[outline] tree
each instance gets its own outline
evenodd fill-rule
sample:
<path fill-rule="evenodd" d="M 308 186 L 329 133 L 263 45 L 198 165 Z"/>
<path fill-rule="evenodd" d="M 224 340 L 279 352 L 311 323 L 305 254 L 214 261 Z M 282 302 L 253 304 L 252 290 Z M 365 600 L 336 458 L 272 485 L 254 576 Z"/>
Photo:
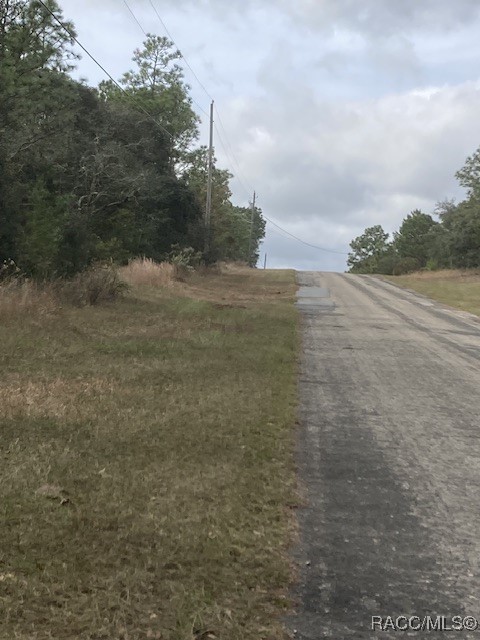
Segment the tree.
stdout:
<path fill-rule="evenodd" d="M 123 75 L 121 91 L 113 82 L 103 84 L 96 90 L 72 79 L 69 74 L 75 58 L 71 50 L 74 28 L 63 17 L 55 1 L 47 0 L 47 9 L 37 0 L 0 0 L 0 261 L 13 260 L 26 275 L 42 278 L 60 275 L 70 276 L 97 260 L 111 259 L 122 262 L 139 255 L 161 260 L 169 257 L 173 246 L 199 251 L 204 245 L 203 213 L 205 204 L 206 170 L 206 147 L 190 152 L 185 149 L 197 138 L 197 122 L 178 61 L 180 54 L 168 39 L 148 35 L 143 48 L 134 52 L 135 69 Z M 234 207 L 231 201 L 230 172 L 214 168 L 213 221 L 214 239 L 208 261 L 224 258 L 254 262 L 265 229 L 260 210 L 256 209 L 252 228 L 250 208 Z M 54 15 L 68 27 L 66 31 L 56 22 Z"/>
<path fill-rule="evenodd" d="M 480 266 L 480 203 L 474 196 L 459 204 L 449 222 L 448 247 L 452 266 L 462 268 L 474 268 Z"/>
<path fill-rule="evenodd" d="M 258 261 L 260 243 L 265 235 L 265 222 L 260 208 L 234 206 L 230 201 L 213 218 L 213 242 L 216 254 L 221 260 L 246 262 L 250 267 L 255 267 Z"/>
<path fill-rule="evenodd" d="M 478 148 L 473 155 L 468 157 L 465 162 L 465 165 L 455 174 L 461 185 L 467 189 L 467 194 L 468 198 L 474 198 L 480 201 L 480 148 Z"/>
<path fill-rule="evenodd" d="M 254 267 L 258 260 L 260 242 L 265 237 L 265 222 L 258 206 L 253 213 L 253 226 L 252 224 L 252 207 L 241 207 L 233 205 L 231 198 L 230 181 L 233 176 L 229 171 L 215 167 L 216 159 L 214 157 L 214 166 L 212 174 L 212 191 L 211 244 L 208 256 L 205 256 L 208 262 L 214 262 L 220 260 L 243 261 Z M 188 185 L 195 193 L 199 204 L 204 211 L 206 199 L 208 152 L 206 146 L 185 155 L 184 162 L 184 176 Z M 203 231 L 199 231 L 203 238 Z"/>
<path fill-rule="evenodd" d="M 18 240 L 23 258 L 22 263 L 24 270 L 33 275 L 42 279 L 50 277 L 56 274 L 58 254 L 66 209 L 66 203 L 62 197 L 58 197 L 48 189 L 42 179 L 38 179 L 30 192 L 30 200 L 25 216 L 25 222 L 22 235 Z"/>
<path fill-rule="evenodd" d="M 449 248 L 453 266 L 470 268 L 480 266 L 480 148 L 478 148 L 472 156 L 468 157 L 463 167 L 455 174 L 461 185 L 467 189 L 467 198 L 445 216 L 443 221 L 449 232 Z"/>
<path fill-rule="evenodd" d="M 39 164 L 45 166 L 53 141 L 61 136 L 64 120 L 60 123 L 59 116 L 68 112 L 68 99 L 62 91 L 65 87 L 64 74 L 71 69 L 75 57 L 71 49 L 72 37 L 66 33 L 43 6 L 35 0 L 4 0 L 0 5 L 0 262 L 6 259 L 18 260 L 19 242 L 22 226 L 25 222 L 24 209 L 29 199 L 29 189 L 42 174 Z M 47 8 L 63 21 L 63 16 L 55 0 L 47 0 Z M 67 22 L 68 27 L 74 35 L 73 25 Z"/>
<path fill-rule="evenodd" d="M 168 254 L 172 244 L 188 242 L 191 228 L 201 215 L 194 193 L 176 173 L 175 166 L 181 146 L 196 137 L 196 123 L 180 68 L 174 63 L 179 54 L 172 50 L 167 40 L 149 37 L 146 49 L 135 54 L 138 70 L 124 76 L 126 95 L 113 85 L 117 93 L 105 91 L 101 100 L 97 91 L 71 79 L 68 74 L 75 58 L 71 52 L 72 38 L 38 1 L 5 0 L 0 5 L 0 169 L 0 261 L 13 259 L 25 273 L 38 277 L 56 274 L 70 275 L 99 259 L 125 260 L 138 254 L 161 259 Z M 65 23 L 56 3 L 48 0 L 47 7 Z M 167 125 L 176 137 L 177 151 L 166 131 Z M 67 29 L 74 35 L 74 26 L 67 22 Z M 152 116 L 145 112 L 152 108 Z"/>
<path fill-rule="evenodd" d="M 394 244 L 397 252 L 400 258 L 412 258 L 416 260 L 419 267 L 424 267 L 428 262 L 432 228 L 437 224 L 430 215 L 423 213 L 417 209 L 407 216 L 403 221 L 398 232 L 394 232 Z"/>
<path fill-rule="evenodd" d="M 384 231 L 381 225 L 376 225 L 365 229 L 363 234 L 354 239 L 350 244 L 352 250 L 349 254 L 347 261 L 351 272 L 358 273 L 376 273 L 379 261 L 386 253 L 389 247 L 388 242 L 389 234 Z"/>
<path fill-rule="evenodd" d="M 134 99 L 134 103 L 144 116 L 147 111 L 164 131 L 168 131 L 172 137 L 171 142 L 176 152 L 177 159 L 181 158 L 188 148 L 198 137 L 198 124 L 199 120 L 192 107 L 192 101 L 188 94 L 190 87 L 184 82 L 183 71 L 176 61 L 180 59 L 181 55 L 168 38 L 148 34 L 142 49 L 135 49 L 132 60 L 137 67 L 124 74 L 119 83 L 124 87 L 124 93 L 111 81 L 102 82 L 99 87 L 101 96 L 107 100 L 126 100 L 125 93 Z"/>

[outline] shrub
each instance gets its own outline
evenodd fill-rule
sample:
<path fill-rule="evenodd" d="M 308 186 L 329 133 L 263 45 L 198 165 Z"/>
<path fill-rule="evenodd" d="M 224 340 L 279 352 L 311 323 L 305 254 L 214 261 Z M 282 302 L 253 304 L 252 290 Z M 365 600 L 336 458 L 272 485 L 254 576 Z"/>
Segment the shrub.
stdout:
<path fill-rule="evenodd" d="M 410 257 L 405 257 L 397 261 L 393 268 L 393 275 L 402 275 L 410 273 L 419 270 L 420 266 L 419 262 L 416 258 Z"/>
<path fill-rule="evenodd" d="M 195 251 L 195 249 L 191 247 L 186 247 L 182 248 L 178 245 L 173 245 L 168 257 L 170 262 L 174 265 L 189 270 L 193 270 L 202 262 L 202 253 Z"/>
<path fill-rule="evenodd" d="M 67 281 L 57 281 L 57 291 L 61 300 L 79 306 L 94 305 L 102 302 L 114 300 L 124 293 L 128 286 L 125 282 L 121 280 L 118 270 L 113 264 L 96 264 Z"/>
<path fill-rule="evenodd" d="M 12 259 L 8 259 L 3 261 L 0 265 L 0 282 L 5 282 L 9 281 L 13 279 L 19 279 L 21 275 L 23 275 L 20 269 Z"/>
<path fill-rule="evenodd" d="M 380 257 L 379 256 L 376 271 L 377 273 L 387 275 L 393 275 L 394 273 L 395 266 L 398 261 L 398 256 L 390 252 Z"/>

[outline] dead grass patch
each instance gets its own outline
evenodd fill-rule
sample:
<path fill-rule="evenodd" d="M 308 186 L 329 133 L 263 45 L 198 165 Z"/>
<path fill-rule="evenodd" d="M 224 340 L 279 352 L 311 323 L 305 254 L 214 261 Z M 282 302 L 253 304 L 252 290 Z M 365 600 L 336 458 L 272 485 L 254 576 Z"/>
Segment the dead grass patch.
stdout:
<path fill-rule="evenodd" d="M 26 280 L 11 279 L 0 283 L 0 321 L 9 321 L 23 315 L 28 314 L 39 318 L 50 315 L 58 309 L 58 301 L 53 287 L 48 285 L 42 285 Z"/>
<path fill-rule="evenodd" d="M 138 258 L 128 262 L 130 263 L 120 269 L 120 273 L 123 280 L 128 284 L 132 286 L 144 286 L 157 287 L 172 286 L 179 278 L 182 275 L 177 266 L 167 262 L 157 263 L 151 259 L 143 258 Z"/>
<path fill-rule="evenodd" d="M 24 376 L 14 375 L 0 381 L 0 405 L 2 409 L 2 415 L 7 419 L 19 419 L 23 417 L 38 417 L 58 419 L 77 418 L 83 403 L 104 397 L 114 392 L 114 385 L 107 379 L 88 379 L 80 380 L 60 378 L 41 380 L 33 380 Z"/>
<path fill-rule="evenodd" d="M 430 271 L 427 270 L 415 272 L 404 277 L 412 278 L 412 280 L 425 281 L 443 281 L 480 282 L 480 270 L 476 269 L 452 269 L 446 270 Z"/>
<path fill-rule="evenodd" d="M 69 279 L 59 278 L 51 281 L 39 282 L 21 277 L 13 277 L 0 282 L 0 321 L 7 322 L 17 322 L 27 315 L 36 322 L 50 316 L 56 315 L 64 305 L 89 306 L 106 302 L 112 302 L 126 292 L 127 285 L 120 280 L 117 269 L 114 265 L 97 264 Z"/>

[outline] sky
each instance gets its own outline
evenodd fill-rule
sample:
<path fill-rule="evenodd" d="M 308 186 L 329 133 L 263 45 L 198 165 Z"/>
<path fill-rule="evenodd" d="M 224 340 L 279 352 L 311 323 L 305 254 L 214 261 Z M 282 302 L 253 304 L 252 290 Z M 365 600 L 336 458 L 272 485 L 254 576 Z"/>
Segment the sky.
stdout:
<path fill-rule="evenodd" d="M 185 66 L 185 78 L 190 85 L 193 106 L 202 119 L 199 144 L 208 144 L 208 110 L 211 97 L 215 100 L 215 149 L 219 167 L 229 169 L 235 176 L 231 183 L 234 204 L 247 206 L 255 189 L 258 204 L 266 217 L 307 244 L 301 243 L 268 222 L 260 259 L 272 268 L 345 271 L 349 242 L 367 227 L 379 224 L 391 234 L 413 209 L 434 212 L 436 203 L 447 198 L 464 198 L 454 174 L 480 145 L 480 2 L 473 0 L 277 0 L 127 0 L 145 32 L 166 35 L 165 26 L 196 75 Z M 132 67 L 131 55 L 146 37 L 122 0 L 58 0 L 65 17 L 73 21 L 80 41 L 102 64 L 116 79 Z M 94 86 L 104 79 L 104 73 L 84 54 L 74 74 Z"/>

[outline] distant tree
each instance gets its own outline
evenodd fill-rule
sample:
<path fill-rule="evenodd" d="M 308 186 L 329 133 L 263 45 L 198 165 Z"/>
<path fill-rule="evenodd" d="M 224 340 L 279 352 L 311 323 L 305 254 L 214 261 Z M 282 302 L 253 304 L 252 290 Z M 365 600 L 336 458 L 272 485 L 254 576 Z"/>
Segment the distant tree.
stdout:
<path fill-rule="evenodd" d="M 444 199 L 444 200 L 437 202 L 435 206 L 434 213 L 440 220 L 440 222 L 445 223 L 447 222 L 450 215 L 455 212 L 456 208 L 455 199 Z"/>
<path fill-rule="evenodd" d="M 351 272 L 362 273 L 375 273 L 378 269 L 379 260 L 385 255 L 388 250 L 388 240 L 389 234 L 384 231 L 381 225 L 377 225 L 365 229 L 363 234 L 354 239 L 350 244 L 352 250 L 349 254 L 347 262 Z"/>
<path fill-rule="evenodd" d="M 385 252 L 378 258 L 376 267 L 375 271 L 380 274 L 389 275 L 393 275 L 395 271 L 396 266 L 399 260 L 398 254 L 393 243 L 389 243 L 386 248 Z"/>
<path fill-rule="evenodd" d="M 470 268 L 480 266 L 480 147 L 472 156 L 468 157 L 463 167 L 455 174 L 461 185 L 467 189 L 467 198 L 444 216 L 443 223 L 449 232 L 449 250 L 453 266 Z"/>
<path fill-rule="evenodd" d="M 474 153 L 466 159 L 465 164 L 456 174 L 456 176 L 462 186 L 467 189 L 468 198 L 474 198 L 480 201 L 480 147 Z"/>
<path fill-rule="evenodd" d="M 231 199 L 230 181 L 233 176 L 229 171 L 220 169 L 215 166 L 216 161 L 214 157 L 214 165 L 212 177 L 212 217 L 211 221 L 212 233 L 211 244 L 209 254 L 206 258 L 209 263 L 218 260 L 244 261 L 255 267 L 258 260 L 260 242 L 265 237 L 265 222 L 261 211 L 258 207 L 254 210 L 252 227 L 252 207 L 239 207 L 232 204 Z M 202 147 L 184 156 L 183 174 L 186 181 L 196 194 L 198 203 L 204 210 L 206 199 L 208 153 L 206 147 Z"/>
<path fill-rule="evenodd" d="M 452 267 L 469 268 L 480 267 L 480 203 L 475 197 L 471 197 L 458 205 L 454 214 L 449 222 L 449 243 L 448 247 L 451 258 Z"/>
<path fill-rule="evenodd" d="M 420 267 L 424 267 L 428 261 L 429 255 L 429 244 L 431 240 L 431 230 L 437 224 L 430 215 L 423 213 L 417 209 L 407 216 L 403 221 L 398 232 L 394 233 L 394 242 L 395 248 L 400 258 L 414 258 Z"/>
<path fill-rule="evenodd" d="M 258 263 L 260 242 L 265 237 L 265 222 L 260 208 L 244 207 L 235 206 L 228 202 L 222 209 L 219 215 L 215 215 L 213 222 L 213 242 L 215 251 L 219 258 L 217 259 L 246 262 L 253 267 Z"/>

